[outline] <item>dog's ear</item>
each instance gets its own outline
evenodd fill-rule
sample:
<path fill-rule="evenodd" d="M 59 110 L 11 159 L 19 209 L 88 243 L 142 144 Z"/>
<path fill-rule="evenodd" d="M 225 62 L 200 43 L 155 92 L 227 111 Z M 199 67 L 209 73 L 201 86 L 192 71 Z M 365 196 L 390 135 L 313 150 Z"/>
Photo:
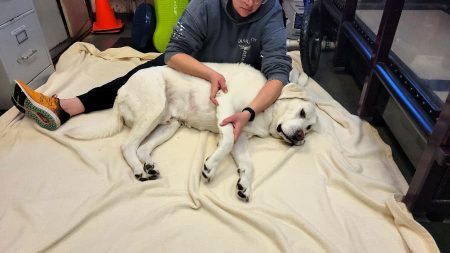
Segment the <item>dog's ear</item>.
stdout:
<path fill-rule="evenodd" d="M 283 87 L 282 91 L 278 99 L 298 98 L 305 100 L 309 100 L 308 95 L 305 89 L 296 83 L 289 83 Z"/>
<path fill-rule="evenodd" d="M 293 83 L 297 83 L 300 86 L 305 86 L 309 78 L 307 74 L 302 71 L 297 70 L 299 69 L 293 68 L 290 73 L 289 78 L 289 82 Z"/>

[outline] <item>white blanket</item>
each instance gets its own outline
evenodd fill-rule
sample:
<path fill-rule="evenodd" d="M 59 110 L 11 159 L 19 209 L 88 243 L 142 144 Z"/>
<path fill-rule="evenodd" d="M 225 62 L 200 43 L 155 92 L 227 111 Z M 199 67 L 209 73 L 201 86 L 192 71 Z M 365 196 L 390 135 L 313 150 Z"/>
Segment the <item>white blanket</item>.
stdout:
<path fill-rule="evenodd" d="M 200 179 L 203 160 L 215 149 L 217 138 L 215 134 L 184 128 L 179 129 L 174 137 L 156 149 L 154 157 L 162 176 L 160 180 L 143 182 L 136 180 L 120 152 L 120 145 L 128 133 L 128 129 L 113 137 L 88 141 L 77 141 L 39 127 L 31 120 L 24 117 L 13 107 L 0 118 L 0 252 L 239 252 L 323 252 L 360 253 L 364 252 L 385 253 L 413 252 L 422 253 L 439 251 L 432 237 L 412 217 L 400 200 L 408 186 L 392 159 L 390 148 L 384 144 L 373 127 L 348 112 L 310 78 L 305 87 L 318 106 L 319 126 L 317 131 L 307 136 L 305 146 L 287 147 L 281 140 L 254 138 L 250 141 L 250 150 L 255 167 L 252 200 L 248 203 L 241 203 L 235 196 L 236 167 L 230 156 L 221 164 L 213 181 L 206 185 Z M 123 74 L 157 54 L 142 54 L 130 48 L 111 49 L 101 52 L 92 45 L 84 43 L 76 43 L 61 56 L 54 73 L 40 90 L 49 95 L 57 94 L 61 98 L 73 97 Z M 301 73 L 298 52 L 292 52 L 294 68 Z M 82 114 L 77 120 L 84 121 Z"/>

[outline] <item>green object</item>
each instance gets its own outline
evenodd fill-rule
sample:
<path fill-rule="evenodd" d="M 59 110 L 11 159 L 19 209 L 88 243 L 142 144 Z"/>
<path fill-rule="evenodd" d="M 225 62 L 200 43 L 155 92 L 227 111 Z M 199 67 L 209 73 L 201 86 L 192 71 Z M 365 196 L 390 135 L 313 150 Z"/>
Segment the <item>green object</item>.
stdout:
<path fill-rule="evenodd" d="M 156 49 L 160 52 L 164 52 L 169 41 L 174 27 L 177 21 L 181 16 L 187 5 L 190 0 L 154 0 L 154 4 L 156 16 L 156 26 L 155 31 L 153 35 L 153 43 Z"/>

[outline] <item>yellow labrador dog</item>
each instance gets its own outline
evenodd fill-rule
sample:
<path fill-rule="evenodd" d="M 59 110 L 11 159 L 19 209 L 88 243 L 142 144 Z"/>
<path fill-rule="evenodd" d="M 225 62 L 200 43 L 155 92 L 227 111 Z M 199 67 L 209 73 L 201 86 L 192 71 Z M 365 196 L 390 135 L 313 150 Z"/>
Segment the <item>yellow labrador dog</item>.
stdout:
<path fill-rule="evenodd" d="M 205 64 L 220 73 L 225 77 L 228 89 L 227 93 L 218 93 L 216 98 L 219 104 L 216 108 L 210 101 L 210 83 L 202 79 L 184 74 L 166 66 L 156 67 L 141 70 L 132 76 L 124 86 L 120 88 L 112 110 L 112 114 L 107 120 L 95 125 L 95 128 L 79 127 L 68 129 L 65 134 L 78 139 L 90 139 L 111 136 L 119 132 L 125 125 L 130 127 L 130 133 L 121 148 L 124 157 L 132 169 L 136 178 L 142 181 L 158 178 L 159 172 L 156 168 L 150 154 L 155 148 L 173 136 L 179 127 L 183 125 L 220 134 L 220 139 L 217 149 L 206 160 L 201 173 L 206 183 L 212 179 L 219 164 L 230 152 L 237 164 L 239 176 L 237 184 L 237 197 L 244 201 L 248 201 L 251 194 L 251 182 L 253 171 L 253 167 L 247 146 L 248 138 L 252 136 L 266 137 L 271 136 L 282 139 L 290 145 L 302 145 L 306 134 L 311 130 L 317 119 L 314 104 L 304 99 L 304 92 L 298 84 L 292 83 L 285 86 L 279 99 L 270 107 L 262 113 L 258 114 L 253 121 L 248 124 L 235 144 L 232 124 L 221 127 L 218 125 L 224 119 L 248 106 L 252 100 L 266 82 L 265 77 L 257 70 L 245 64 L 229 64 L 207 63 Z M 148 135 L 147 141 L 143 143 Z"/>

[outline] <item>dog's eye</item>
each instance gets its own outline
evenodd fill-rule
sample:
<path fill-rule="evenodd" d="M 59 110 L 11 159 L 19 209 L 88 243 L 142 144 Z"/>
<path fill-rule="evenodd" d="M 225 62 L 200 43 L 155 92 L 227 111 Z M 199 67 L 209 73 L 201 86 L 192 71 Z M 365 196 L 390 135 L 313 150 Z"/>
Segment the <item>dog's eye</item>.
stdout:
<path fill-rule="evenodd" d="M 309 130 L 310 130 L 312 126 L 310 125 L 308 125 L 306 129 Z"/>
<path fill-rule="evenodd" d="M 303 118 L 307 117 L 306 116 L 306 114 L 303 108 L 300 113 L 300 117 Z"/>

